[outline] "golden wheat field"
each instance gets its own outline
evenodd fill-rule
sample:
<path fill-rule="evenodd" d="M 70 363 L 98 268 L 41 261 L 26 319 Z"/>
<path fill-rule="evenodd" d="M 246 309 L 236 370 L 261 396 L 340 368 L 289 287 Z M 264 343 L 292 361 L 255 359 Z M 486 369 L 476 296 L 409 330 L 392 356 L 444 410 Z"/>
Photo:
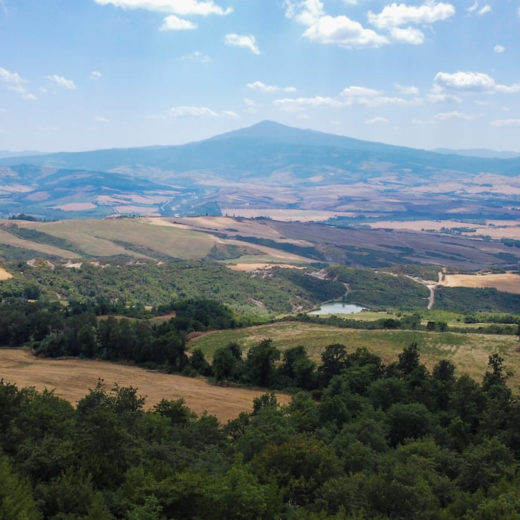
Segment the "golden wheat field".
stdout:
<path fill-rule="evenodd" d="M 175 399 L 184 398 L 187 405 L 198 414 L 205 412 L 216 416 L 222 423 L 236 417 L 242 412 L 252 411 L 253 399 L 265 393 L 259 390 L 211 385 L 205 380 L 185 377 L 147 370 L 133 366 L 94 360 L 66 359 L 46 359 L 33 356 L 27 349 L 0 349 L 0 379 L 16 384 L 20 388 L 32 386 L 40 391 L 44 389 L 55 390 L 55 395 L 75 404 L 91 390 L 101 378 L 110 389 L 116 383 L 121 386 L 131 386 L 138 389 L 138 393 L 146 398 L 146 408 L 151 408 L 162 399 Z M 291 400 L 287 394 L 278 394 L 278 401 L 285 404 Z"/>

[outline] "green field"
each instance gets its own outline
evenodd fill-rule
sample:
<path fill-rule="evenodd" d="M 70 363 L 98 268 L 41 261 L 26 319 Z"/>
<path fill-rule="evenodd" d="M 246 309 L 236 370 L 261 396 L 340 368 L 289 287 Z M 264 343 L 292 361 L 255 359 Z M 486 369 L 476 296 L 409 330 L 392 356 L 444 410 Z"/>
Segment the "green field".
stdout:
<path fill-rule="evenodd" d="M 206 334 L 192 340 L 190 344 L 191 349 L 200 348 L 210 359 L 217 348 L 227 345 L 231 341 L 238 342 L 245 351 L 253 345 L 266 338 L 272 339 L 275 346 L 282 350 L 301 345 L 305 346 L 310 357 L 318 362 L 322 349 L 331 343 L 343 343 L 350 352 L 359 347 L 365 347 L 381 357 L 386 364 L 395 360 L 404 347 L 415 341 L 419 344 L 422 362 L 431 369 L 440 359 L 448 359 L 455 364 L 459 373 L 465 373 L 478 380 L 482 378 L 485 372 L 489 355 L 498 351 L 504 358 L 507 368 L 515 371 L 520 359 L 520 353 L 516 351 L 519 345 L 517 336 L 504 336 L 492 335 L 393 330 L 364 330 L 344 329 L 322 325 L 297 322 L 282 322 L 243 329 L 218 331 Z M 511 385 L 516 388 L 520 385 L 520 370 L 510 378 Z"/>

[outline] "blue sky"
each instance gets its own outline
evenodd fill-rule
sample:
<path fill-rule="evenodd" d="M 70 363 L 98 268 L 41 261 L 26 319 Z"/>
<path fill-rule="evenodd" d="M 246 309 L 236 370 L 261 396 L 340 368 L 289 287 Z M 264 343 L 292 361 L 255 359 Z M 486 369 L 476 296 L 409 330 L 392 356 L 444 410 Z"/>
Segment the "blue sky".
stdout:
<path fill-rule="evenodd" d="M 53 151 L 184 143 L 269 119 L 295 126 L 395 144 L 417 147 L 484 148 L 520 151 L 520 0 L 308 0 L 0 0 L 0 149 Z"/>

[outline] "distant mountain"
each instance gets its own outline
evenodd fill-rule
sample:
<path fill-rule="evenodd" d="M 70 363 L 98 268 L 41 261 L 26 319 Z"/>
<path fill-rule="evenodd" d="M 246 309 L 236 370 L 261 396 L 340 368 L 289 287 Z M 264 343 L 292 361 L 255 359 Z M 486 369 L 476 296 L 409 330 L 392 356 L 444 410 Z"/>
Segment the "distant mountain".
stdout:
<path fill-rule="evenodd" d="M 251 127 L 220 135 L 210 139 L 178 146 L 168 146 L 101 150 L 86 152 L 39 155 L 29 157 L 0 159 L 0 165 L 12 165 L 20 162 L 67 169 L 76 168 L 98 171 L 128 171 L 148 175 L 151 168 L 156 176 L 158 172 L 179 178 L 184 182 L 195 181 L 201 176 L 217 176 L 224 179 L 237 181 L 247 178 L 265 178 L 275 172 L 291 173 L 292 178 L 305 179 L 326 171 L 335 171 L 337 177 L 346 180 L 364 179 L 380 175 L 382 171 L 394 174 L 410 174 L 421 177 L 428 177 L 437 172 L 491 173 L 513 176 L 520 174 L 520 158 L 506 159 L 467 157 L 389 145 L 307 130 L 293 128 L 269 121 L 264 121 Z"/>
<path fill-rule="evenodd" d="M 135 213 L 171 216 L 235 214 L 237 208 L 265 216 L 264 209 L 280 210 L 327 211 L 363 218 L 376 217 L 415 219 L 463 218 L 472 220 L 491 219 L 518 219 L 520 205 L 517 194 L 520 187 L 520 158 L 485 158 L 433 152 L 366 141 L 309 130 L 292 128 L 268 120 L 252 126 L 186 145 L 102 150 L 73 153 L 60 153 L 0 159 L 0 215 L 22 212 L 52 218 L 71 218 Z"/>
<path fill-rule="evenodd" d="M 486 149 L 456 149 L 438 148 L 433 150 L 434 152 L 444 154 L 486 158 L 503 159 L 507 159 L 516 158 L 520 157 L 520 152 L 506 151 L 501 151 Z"/>

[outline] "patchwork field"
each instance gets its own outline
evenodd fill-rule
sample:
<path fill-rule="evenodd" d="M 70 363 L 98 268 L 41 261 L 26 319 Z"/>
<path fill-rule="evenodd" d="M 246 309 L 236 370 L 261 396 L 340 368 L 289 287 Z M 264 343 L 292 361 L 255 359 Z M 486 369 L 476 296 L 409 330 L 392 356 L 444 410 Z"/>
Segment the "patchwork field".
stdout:
<path fill-rule="evenodd" d="M 478 380 L 482 378 L 486 369 L 489 355 L 498 351 L 504 358 L 506 366 L 514 371 L 519 364 L 520 354 L 517 350 L 519 344 L 517 336 L 507 336 L 453 333 L 447 332 L 441 333 L 418 331 L 386 330 L 360 330 L 337 328 L 324 325 L 295 322 L 282 322 L 243 329 L 212 332 L 193 339 L 190 344 L 191 349 L 200 348 L 210 359 L 217 348 L 227 345 L 231 341 L 237 341 L 245 351 L 262 340 L 271 337 L 275 346 L 281 350 L 301 345 L 305 346 L 310 357 L 319 362 L 321 351 L 328 345 L 334 343 L 343 343 L 350 353 L 358 347 L 365 347 L 381 357 L 385 363 L 394 362 L 404 347 L 415 341 L 419 344 L 422 362 L 430 369 L 441 359 L 447 359 L 454 363 L 459 373 L 465 373 Z M 511 376 L 511 385 L 516 388 L 520 383 L 520 371 Z"/>
<path fill-rule="evenodd" d="M 218 417 L 221 422 L 225 422 L 238 416 L 240 412 L 252 410 L 253 398 L 260 396 L 263 392 L 250 389 L 218 386 L 211 385 L 204 380 L 146 370 L 136 367 L 92 360 L 66 359 L 45 359 L 36 357 L 26 350 L 18 349 L 0 349 L 0 377 L 21 387 L 33 386 L 40 391 L 44 389 L 55 389 L 56 395 L 76 404 L 90 389 L 95 387 L 100 378 L 110 387 L 116 383 L 122 386 L 131 386 L 137 388 L 140 395 L 146 396 L 146 407 L 150 408 L 162 399 L 172 399 L 184 398 L 188 406 L 200 415 L 205 411 Z M 281 394 L 277 396 L 281 403 L 288 403 L 290 399 L 287 395 Z"/>
<path fill-rule="evenodd" d="M 516 294 L 520 294 L 520 275 L 512 273 L 503 273 L 499 274 L 479 274 L 475 275 L 449 274 L 444 275 L 441 284 L 448 287 L 488 288 L 495 288 L 500 291 Z"/>

